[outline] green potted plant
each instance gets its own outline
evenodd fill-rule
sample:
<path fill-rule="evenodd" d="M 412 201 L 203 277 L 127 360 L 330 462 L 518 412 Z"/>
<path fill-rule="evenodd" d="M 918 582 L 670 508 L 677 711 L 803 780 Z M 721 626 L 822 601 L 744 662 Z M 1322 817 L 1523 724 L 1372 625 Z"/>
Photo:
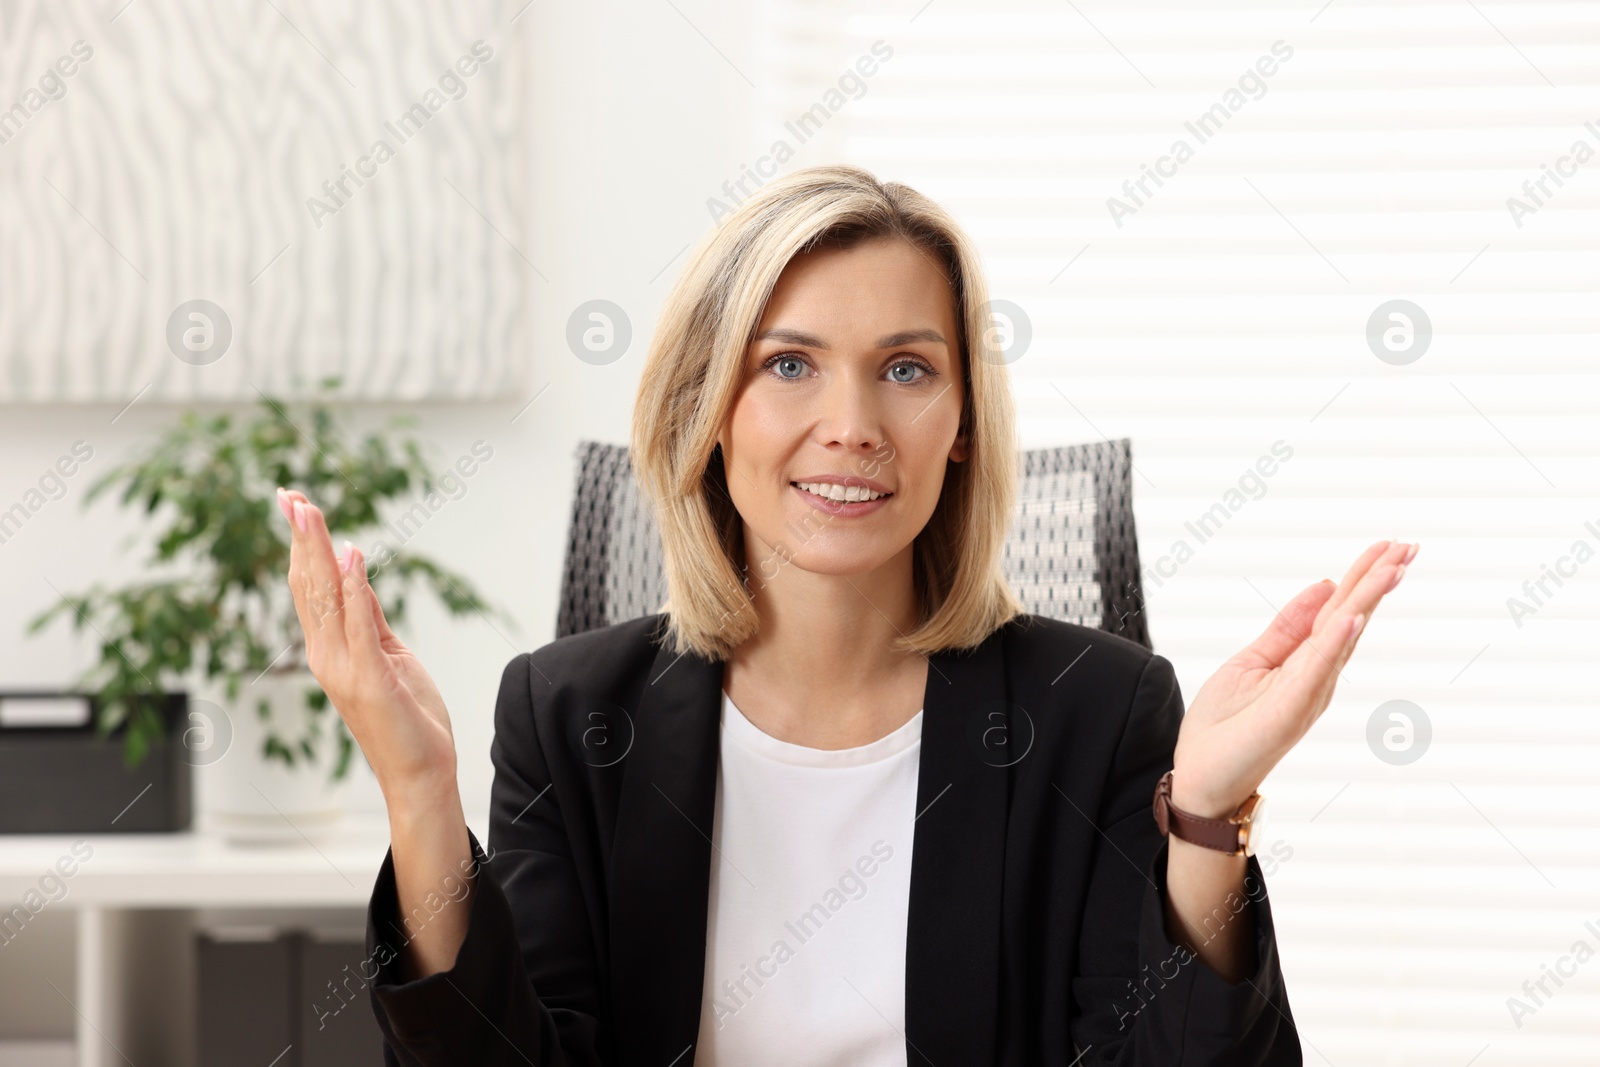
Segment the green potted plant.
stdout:
<path fill-rule="evenodd" d="M 289 533 L 275 499 L 276 486 L 300 488 L 320 505 L 332 534 L 363 544 L 371 580 L 393 628 L 404 625 L 408 591 L 421 579 L 452 614 L 483 613 L 516 624 L 500 609 L 491 609 L 465 578 L 389 543 L 390 528 L 368 541 L 382 521 L 380 504 L 408 499 L 426 515 L 441 504 L 440 481 L 461 482 L 450 467 L 436 474 L 415 439 L 391 440 L 389 431 L 416 424 L 411 416 L 394 416 L 385 431 L 354 440 L 322 397 L 301 408 L 265 396 L 250 419 L 186 411 L 145 454 L 102 475 L 85 494 L 85 508 L 111 486 L 120 486 L 123 506 L 137 506 L 161 525 L 153 531 L 152 577 L 123 586 L 67 595 L 27 624 L 30 635 L 67 613 L 76 631 L 91 628 L 100 640 L 100 656 L 75 685 L 97 697 L 100 736 L 122 730 L 126 764 L 136 767 L 166 728 L 143 695 L 191 684 L 191 727 L 183 737 L 189 763 L 206 768 L 226 756 L 232 765 L 220 774 L 234 785 L 233 815 L 283 829 L 286 803 L 314 822 L 335 819 L 338 807 L 313 801 L 311 811 L 258 785 L 313 777 L 306 767 L 327 766 L 325 793 L 347 777 L 355 749 L 353 740 L 305 665 L 303 636 L 288 587 Z M 323 391 L 336 389 L 339 377 L 320 381 Z M 264 811 L 242 786 L 262 795 Z"/>

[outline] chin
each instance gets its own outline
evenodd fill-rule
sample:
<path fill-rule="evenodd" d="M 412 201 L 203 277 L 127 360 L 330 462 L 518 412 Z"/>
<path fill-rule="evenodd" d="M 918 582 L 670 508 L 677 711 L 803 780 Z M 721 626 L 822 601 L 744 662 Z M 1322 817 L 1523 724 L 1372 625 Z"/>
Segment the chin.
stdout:
<path fill-rule="evenodd" d="M 904 545 L 876 545 L 856 548 L 844 545 L 819 546 L 809 545 L 793 554 L 786 565 L 809 573 L 832 576 L 853 576 L 867 574 L 888 563 L 909 546 L 909 541 Z"/>

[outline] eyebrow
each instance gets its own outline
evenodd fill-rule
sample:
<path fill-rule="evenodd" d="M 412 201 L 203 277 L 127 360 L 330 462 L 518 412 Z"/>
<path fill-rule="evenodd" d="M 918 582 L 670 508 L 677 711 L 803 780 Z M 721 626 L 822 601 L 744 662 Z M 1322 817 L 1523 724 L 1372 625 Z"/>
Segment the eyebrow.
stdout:
<path fill-rule="evenodd" d="M 805 347 L 827 350 L 831 347 L 820 338 L 800 330 L 778 327 L 759 333 L 754 340 L 759 341 L 769 339 Z M 945 338 L 935 329 L 917 329 L 897 332 L 879 339 L 876 346 L 879 350 L 920 342 L 946 343 Z"/>

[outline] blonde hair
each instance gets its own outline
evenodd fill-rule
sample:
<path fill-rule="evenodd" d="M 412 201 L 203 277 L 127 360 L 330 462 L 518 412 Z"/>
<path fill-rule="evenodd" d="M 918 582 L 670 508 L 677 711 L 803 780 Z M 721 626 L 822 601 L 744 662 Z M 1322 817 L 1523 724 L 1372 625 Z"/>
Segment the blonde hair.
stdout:
<path fill-rule="evenodd" d="M 938 505 L 913 544 L 913 578 L 921 611 L 919 625 L 893 643 L 896 651 L 921 653 L 970 648 L 1024 610 L 1006 582 L 1000 558 L 1016 499 L 1019 457 L 1009 376 L 1000 351 L 990 339 L 987 287 L 976 250 L 950 214 L 903 183 L 881 183 L 863 168 L 835 165 L 804 169 L 768 183 L 699 242 L 665 302 L 642 372 L 632 424 L 630 456 L 641 489 L 654 505 L 666 566 L 668 628 L 673 651 L 724 660 L 759 628 L 745 577 L 744 525 L 731 500 L 717 437 L 738 396 L 749 346 L 778 278 L 794 256 L 821 247 L 845 248 L 880 236 L 906 239 L 941 263 L 953 291 L 964 392 L 960 428 L 969 438 L 968 458 L 947 464 Z"/>

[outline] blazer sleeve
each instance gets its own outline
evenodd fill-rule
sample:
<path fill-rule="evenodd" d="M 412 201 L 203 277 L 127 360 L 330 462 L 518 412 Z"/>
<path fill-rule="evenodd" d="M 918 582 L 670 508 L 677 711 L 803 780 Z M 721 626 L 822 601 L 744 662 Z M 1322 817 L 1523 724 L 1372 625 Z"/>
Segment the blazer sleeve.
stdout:
<path fill-rule="evenodd" d="M 1184 704 L 1172 664 L 1160 655 L 1151 655 L 1141 674 L 1107 781 L 1099 817 L 1070 1010 L 1071 1037 L 1085 1065 L 1217 1067 L 1300 1067 L 1303 1054 L 1286 995 L 1263 872 L 1255 855 L 1248 858 L 1243 891 L 1225 901 L 1208 930 L 1251 916 L 1255 920 L 1255 971 L 1240 982 L 1230 983 L 1198 957 L 1169 939 L 1165 929 L 1167 845 L 1154 820 L 1151 803 L 1158 779 L 1171 767 Z"/>
<path fill-rule="evenodd" d="M 465 938 L 450 969 L 407 982 L 399 974 L 397 950 L 426 923 L 428 915 L 415 908 L 408 924 L 399 917 L 392 848 L 383 861 L 368 908 L 367 951 L 376 972 L 369 995 L 383 1038 L 385 1067 L 444 1067 L 470 1063 L 477 1067 L 590 1067 L 601 1063 L 600 976 L 585 903 L 571 856 L 558 800 L 534 729 L 529 657 L 523 652 L 504 668 L 496 708 L 488 852 L 468 829 L 477 870 Z M 439 894 L 425 902 L 430 914 L 459 904 L 465 894 L 460 879 L 443 877 Z"/>

